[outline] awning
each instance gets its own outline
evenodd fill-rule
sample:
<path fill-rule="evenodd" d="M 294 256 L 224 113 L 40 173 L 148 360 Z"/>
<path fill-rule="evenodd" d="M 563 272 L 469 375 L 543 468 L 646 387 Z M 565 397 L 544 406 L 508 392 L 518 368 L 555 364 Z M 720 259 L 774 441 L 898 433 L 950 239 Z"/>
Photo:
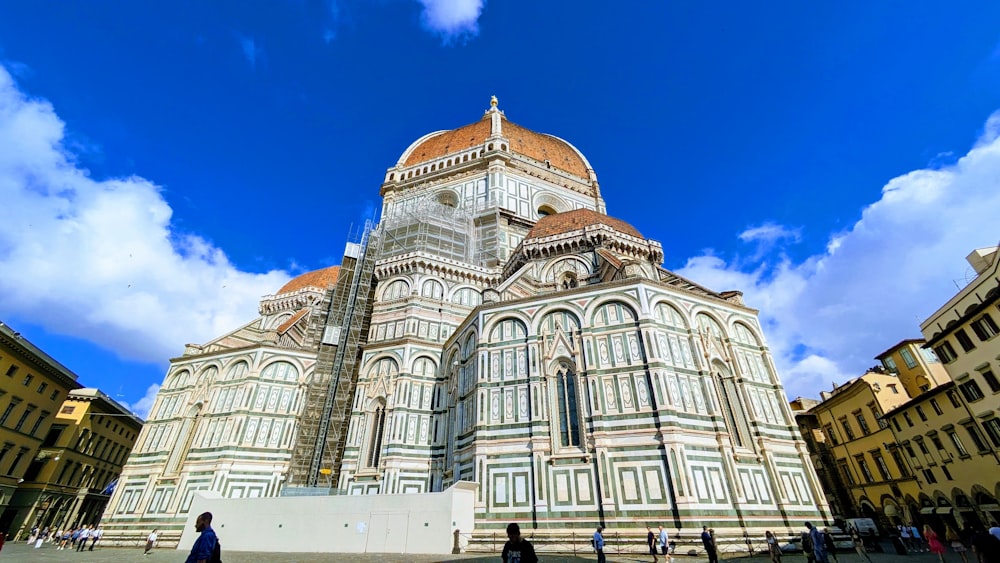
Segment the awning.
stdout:
<path fill-rule="evenodd" d="M 952 507 L 938 507 L 935 511 L 936 514 L 948 514 L 952 512 Z"/>
<path fill-rule="evenodd" d="M 920 510 L 920 514 L 933 514 L 935 510 L 935 507 L 922 507 Z"/>

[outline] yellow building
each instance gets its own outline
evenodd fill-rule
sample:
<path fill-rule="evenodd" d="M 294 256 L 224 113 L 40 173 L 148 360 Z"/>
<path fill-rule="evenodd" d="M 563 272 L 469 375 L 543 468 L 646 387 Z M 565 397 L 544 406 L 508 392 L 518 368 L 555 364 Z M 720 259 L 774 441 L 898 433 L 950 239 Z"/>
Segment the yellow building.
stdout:
<path fill-rule="evenodd" d="M 876 357 L 888 372 L 896 374 L 908 397 L 915 397 L 941 384 L 952 380 L 933 351 L 925 347 L 926 341 L 922 339 L 907 339 L 898 343 Z"/>
<path fill-rule="evenodd" d="M 1000 264 L 998 246 L 975 250 L 966 257 L 977 276 L 922 323 L 921 330 L 927 340 L 927 346 L 935 351 L 954 384 L 954 388 L 947 391 L 949 400 L 938 403 L 951 404 L 953 398 L 959 404 L 943 424 L 921 430 L 925 445 L 935 430 L 940 437 L 945 427 L 951 428 L 963 443 L 966 454 L 958 454 L 954 464 L 940 464 L 941 469 L 948 467 L 955 479 L 928 484 L 921 512 L 933 508 L 935 514 L 944 513 L 951 507 L 958 519 L 1000 520 L 1000 420 L 1000 336 Z M 918 436 L 906 434 L 914 443 Z"/>
<path fill-rule="evenodd" d="M 14 532 L 13 522 L 23 520 L 25 507 L 18 504 L 15 494 L 38 453 L 44 439 L 69 392 L 79 387 L 76 374 L 52 358 L 8 326 L 0 321 L 0 532 Z"/>
<path fill-rule="evenodd" d="M 934 526 L 941 534 L 948 524 L 958 530 L 968 524 L 981 525 L 1000 520 L 1000 512 L 993 490 L 998 480 L 996 453 L 977 429 L 968 405 L 962 400 L 954 382 L 949 381 L 886 413 L 884 418 L 889 423 L 895 438 L 917 478 L 920 490 L 917 496 L 907 494 L 903 499 L 905 520 Z"/>
<path fill-rule="evenodd" d="M 107 395 L 93 387 L 71 391 L 62 406 L 37 455 L 31 463 L 15 496 L 16 503 L 24 508 L 22 518 L 14 520 L 11 529 L 18 529 L 18 536 L 23 537 L 32 526 L 45 527 L 56 529 L 87 524 L 95 524 L 99 521 L 124 464 L 142 427 L 142 421 Z"/>
<path fill-rule="evenodd" d="M 828 500 L 841 511 L 834 515 L 841 518 L 864 517 L 875 519 L 885 528 L 895 524 L 902 512 L 899 499 L 918 495 L 917 482 L 899 451 L 895 448 L 893 434 L 882 419 L 883 413 L 896 408 L 909 399 L 898 377 L 892 374 L 871 371 L 820 396 L 823 400 L 799 416 L 800 427 L 812 428 L 810 432 L 817 469 L 823 467 L 824 481 L 833 491 L 828 493 Z"/>

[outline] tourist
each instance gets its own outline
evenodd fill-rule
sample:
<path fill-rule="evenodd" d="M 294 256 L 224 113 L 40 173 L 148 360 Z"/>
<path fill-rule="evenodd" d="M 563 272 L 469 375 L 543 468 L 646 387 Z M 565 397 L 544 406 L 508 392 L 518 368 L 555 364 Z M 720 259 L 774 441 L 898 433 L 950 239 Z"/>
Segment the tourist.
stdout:
<path fill-rule="evenodd" d="M 212 529 L 211 524 L 213 517 L 210 512 L 204 512 L 196 518 L 195 530 L 201 533 L 195 541 L 190 553 L 185 563 L 206 563 L 212 558 L 213 554 L 217 549 L 218 539 L 214 530 Z"/>
<path fill-rule="evenodd" d="M 506 529 L 508 539 L 503 548 L 501 556 L 503 563 L 537 563 L 538 559 L 531 543 L 521 537 L 520 529 L 518 523 L 510 523 Z"/>
<path fill-rule="evenodd" d="M 714 528 L 709 528 L 708 531 L 711 550 L 708 554 L 709 559 L 708 563 L 719 563 L 718 554 L 718 548 L 714 532 Z"/>
<path fill-rule="evenodd" d="M 765 534 L 765 538 L 768 550 L 772 563 L 780 563 L 782 554 L 780 545 L 774 534 L 769 529 Z"/>
<path fill-rule="evenodd" d="M 597 559 L 598 563 L 606 563 L 606 558 L 604 552 L 605 542 L 602 534 L 603 528 L 602 526 L 598 526 L 593 536 L 592 543 L 597 555 Z"/>
<path fill-rule="evenodd" d="M 949 524 L 946 529 L 945 539 L 955 553 L 959 554 L 963 561 L 963 563 L 968 563 L 968 559 L 966 553 L 967 549 L 962 540 L 958 532 Z"/>
<path fill-rule="evenodd" d="M 95 544 L 102 538 L 103 534 L 103 528 L 99 526 L 97 528 L 92 530 L 91 535 L 91 543 L 88 550 L 93 551 Z"/>
<path fill-rule="evenodd" d="M 836 555 L 836 548 L 832 534 L 830 532 L 829 528 L 824 528 L 823 539 L 824 537 L 824 552 L 833 558 L 835 563 L 840 563 Z"/>
<path fill-rule="evenodd" d="M 701 534 L 701 539 L 709 561 L 709 563 L 717 563 L 717 556 L 716 547 L 712 531 L 705 526 L 703 526 L 703 530 Z"/>
<path fill-rule="evenodd" d="M 900 539 L 907 551 L 914 551 L 914 548 L 912 540 L 909 526 L 900 524 L 897 527 Z"/>
<path fill-rule="evenodd" d="M 77 545 L 76 551 L 80 552 L 84 550 L 91 535 L 91 527 L 88 525 L 82 527 Z"/>
<path fill-rule="evenodd" d="M 652 530 L 650 526 L 647 526 L 647 544 L 649 553 L 653 558 L 653 563 L 658 563 L 657 551 L 656 544 L 656 537 Z"/>
<path fill-rule="evenodd" d="M 825 544 L 825 536 L 817 527 L 813 526 L 811 522 L 806 522 L 804 526 L 809 530 L 808 534 L 812 548 L 812 558 L 818 563 L 827 563 L 827 556 Z"/>
<path fill-rule="evenodd" d="M 864 539 L 856 528 L 851 528 L 851 539 L 858 555 L 869 563 L 873 563 L 867 552 Z"/>
<path fill-rule="evenodd" d="M 915 524 L 911 522 L 910 527 L 910 534 L 916 551 L 921 551 L 925 552 L 928 550 L 925 544 L 924 538 L 922 537 L 918 528 Z"/>
<path fill-rule="evenodd" d="M 662 525 L 657 528 L 659 529 L 658 540 L 659 546 L 665 562 L 670 562 L 670 557 L 668 553 L 669 542 L 668 539 L 668 535 L 666 531 Z"/>
<path fill-rule="evenodd" d="M 925 524 L 923 536 L 926 540 L 930 551 L 938 556 L 940 563 L 944 563 L 943 555 L 945 551 L 945 547 L 940 541 L 936 533 L 929 525 Z"/>
<path fill-rule="evenodd" d="M 152 550 L 154 548 L 157 541 L 157 534 L 158 530 L 154 529 L 147 537 L 145 546 L 144 555 L 148 555 Z"/>

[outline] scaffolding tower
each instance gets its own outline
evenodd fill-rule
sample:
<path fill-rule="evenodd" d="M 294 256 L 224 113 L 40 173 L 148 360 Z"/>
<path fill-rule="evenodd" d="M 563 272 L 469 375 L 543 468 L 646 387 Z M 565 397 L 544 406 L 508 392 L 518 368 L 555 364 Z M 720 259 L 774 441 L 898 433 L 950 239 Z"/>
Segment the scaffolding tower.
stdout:
<path fill-rule="evenodd" d="M 366 221 L 359 244 L 349 244 L 341 269 L 340 280 L 329 299 L 328 313 L 324 324 L 314 377 L 306 391 L 305 405 L 300 421 L 298 437 L 292 453 L 289 484 L 282 492 L 287 496 L 317 494 L 329 494 L 337 482 L 344 448 L 344 439 L 349 423 L 350 407 L 355 390 L 362 350 L 367 337 L 374 291 L 374 266 L 380 255 L 381 239 L 371 221 Z"/>

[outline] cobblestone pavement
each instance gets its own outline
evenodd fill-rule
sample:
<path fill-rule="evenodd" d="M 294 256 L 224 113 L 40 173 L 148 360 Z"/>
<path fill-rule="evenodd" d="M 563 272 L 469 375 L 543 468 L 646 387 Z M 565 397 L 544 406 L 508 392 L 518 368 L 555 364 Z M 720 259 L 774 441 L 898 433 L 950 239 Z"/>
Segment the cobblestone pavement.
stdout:
<path fill-rule="evenodd" d="M 9 541 L 0 552 L 0 562 L 72 562 L 86 563 L 109 562 L 184 563 L 187 553 L 171 549 L 158 547 L 148 556 L 144 556 L 141 548 L 97 548 L 93 551 L 78 552 L 67 550 L 59 550 L 48 544 L 39 549 L 27 546 L 24 542 L 13 543 Z M 459 562 L 468 563 L 499 563 L 499 554 L 425 555 L 378 554 L 329 554 L 238 552 L 223 552 L 224 563 L 439 563 Z M 927 553 L 905 555 L 876 553 L 871 555 L 873 563 L 937 563 L 937 557 Z M 592 553 L 575 556 L 571 555 L 540 553 L 541 563 L 582 563 L 596 561 L 596 556 Z M 646 563 L 651 561 L 650 555 L 607 553 L 608 563 Z M 727 563 L 770 563 L 766 557 L 723 557 Z M 837 563 L 865 563 L 855 553 L 839 553 Z M 707 563 L 704 557 L 679 555 L 674 557 L 674 563 Z M 782 563 L 806 563 L 802 555 L 788 555 L 782 558 Z M 945 563 L 962 563 L 957 554 L 949 553 L 945 555 Z"/>

